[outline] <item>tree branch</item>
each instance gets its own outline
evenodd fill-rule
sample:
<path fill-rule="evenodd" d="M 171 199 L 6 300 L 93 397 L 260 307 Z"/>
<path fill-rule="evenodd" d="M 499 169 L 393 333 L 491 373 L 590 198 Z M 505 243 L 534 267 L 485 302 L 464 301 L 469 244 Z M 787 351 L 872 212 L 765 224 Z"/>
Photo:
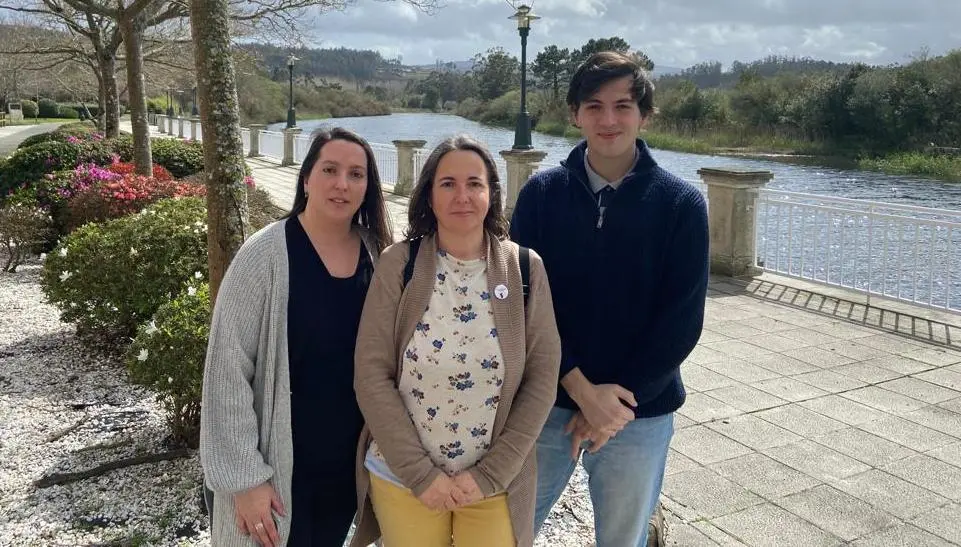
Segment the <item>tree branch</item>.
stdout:
<path fill-rule="evenodd" d="M 68 473 L 55 473 L 34 481 L 35 488 L 46 488 L 52 486 L 66 484 L 99 476 L 111 471 L 131 466 L 183 458 L 188 457 L 191 452 L 187 449 L 177 449 L 161 453 L 141 455 L 105 463 L 84 471 Z"/>

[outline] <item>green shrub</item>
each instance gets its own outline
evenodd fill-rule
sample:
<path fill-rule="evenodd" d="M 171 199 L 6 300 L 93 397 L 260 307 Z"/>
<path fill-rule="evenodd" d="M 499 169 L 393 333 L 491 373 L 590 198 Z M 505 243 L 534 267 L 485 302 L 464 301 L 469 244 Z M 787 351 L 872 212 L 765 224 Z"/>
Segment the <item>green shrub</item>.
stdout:
<path fill-rule="evenodd" d="M 153 161 L 167 169 L 174 177 L 179 178 L 185 177 L 204 170 L 204 160 L 201 142 L 192 142 L 169 138 L 157 138 L 151 140 L 151 146 Z"/>
<path fill-rule="evenodd" d="M 31 100 L 22 100 L 21 103 L 22 112 L 25 118 L 35 118 L 38 114 L 38 107 L 37 103 Z"/>
<path fill-rule="evenodd" d="M 481 115 L 480 121 L 492 125 L 509 126 L 515 123 L 517 114 L 517 106 L 520 102 L 520 94 L 519 90 L 512 90 L 497 98 L 490 102 L 487 106 L 486 112 Z"/>
<path fill-rule="evenodd" d="M 199 439 L 200 407 L 204 364 L 209 334 L 210 312 L 209 286 L 203 279 L 205 270 L 199 270 L 178 297 L 160 306 L 150 322 L 140 326 L 133 342 L 127 350 L 125 359 L 133 381 L 153 391 L 164 409 L 175 440 L 191 448 L 197 448 Z"/>
<path fill-rule="evenodd" d="M 207 258 L 206 227 L 206 212 L 203 198 L 181 198 L 162 200 L 138 213 L 98 224 L 86 224 L 64 238 L 47 257 L 41 277 L 41 286 L 49 301 L 59 308 L 64 321 L 77 323 L 78 334 L 116 343 L 126 341 L 135 333 L 137 326 L 153 317 L 159 306 L 180 292 L 183 284 L 197 271 L 205 271 Z"/>
<path fill-rule="evenodd" d="M 55 118 L 59 116 L 59 106 L 57 102 L 48 98 L 41 98 L 38 103 L 38 108 L 39 116 L 45 118 Z"/>
<path fill-rule="evenodd" d="M 147 106 L 147 111 L 150 113 L 164 113 L 166 105 L 166 98 L 150 98 L 146 100 Z"/>
<path fill-rule="evenodd" d="M 118 156 L 120 161 L 128 162 L 133 160 L 133 135 L 124 133 L 114 138 L 104 140 L 103 144 L 106 149 Z M 156 156 L 152 159 L 157 162 Z"/>
<path fill-rule="evenodd" d="M 42 244 L 46 240 L 51 229 L 51 218 L 45 210 L 37 206 L 36 202 L 25 201 L 23 202 L 10 202 L 0 205 L 0 246 L 6 251 L 7 259 L 0 268 L 0 272 L 14 272 L 19 265 L 31 254 L 35 254 Z"/>
<path fill-rule="evenodd" d="M 100 142 L 84 141 L 75 143 L 48 141 L 17 150 L 8 160 L 0 172 L 0 196 L 4 196 L 28 182 L 39 180 L 46 174 L 65 169 L 71 169 L 81 163 L 110 164 L 112 155 Z"/>
<path fill-rule="evenodd" d="M 97 130 L 95 126 L 89 122 L 69 122 L 52 131 L 38 134 L 26 138 L 18 145 L 18 149 L 26 148 L 44 142 L 67 142 L 70 137 L 81 138 L 85 140 L 93 140 Z"/>
<path fill-rule="evenodd" d="M 75 119 L 80 119 L 80 113 L 73 107 L 65 105 L 60 105 L 58 108 L 58 117 L 62 118 Z"/>

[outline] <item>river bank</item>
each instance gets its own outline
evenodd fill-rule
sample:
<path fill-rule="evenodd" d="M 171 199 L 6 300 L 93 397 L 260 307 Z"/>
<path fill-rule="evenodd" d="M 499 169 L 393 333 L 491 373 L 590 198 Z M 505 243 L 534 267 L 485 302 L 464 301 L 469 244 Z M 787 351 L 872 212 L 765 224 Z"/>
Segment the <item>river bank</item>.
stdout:
<path fill-rule="evenodd" d="M 827 144 L 760 135 L 745 137 L 728 135 L 722 132 L 715 132 L 708 138 L 685 136 L 653 128 L 642 130 L 641 137 L 653 148 L 702 155 L 739 157 L 768 160 L 786 163 L 880 172 L 895 175 L 911 175 L 951 182 L 961 182 L 961 156 L 934 155 L 917 152 L 897 152 L 878 157 L 865 157 L 856 152 L 831 147 Z M 565 121 L 550 119 L 542 119 L 537 122 L 534 131 L 543 134 L 568 138 L 580 138 L 580 130 Z M 482 111 L 458 113 L 473 121 L 507 129 L 513 128 L 513 124 L 500 119 L 484 116 Z"/>

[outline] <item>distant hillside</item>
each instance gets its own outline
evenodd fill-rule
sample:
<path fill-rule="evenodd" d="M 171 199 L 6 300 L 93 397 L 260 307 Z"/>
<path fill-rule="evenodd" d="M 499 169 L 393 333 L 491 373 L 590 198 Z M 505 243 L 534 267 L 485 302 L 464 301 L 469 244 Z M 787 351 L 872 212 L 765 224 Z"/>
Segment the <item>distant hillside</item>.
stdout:
<path fill-rule="evenodd" d="M 266 44 L 248 43 L 238 47 L 256 60 L 260 67 L 275 81 L 286 79 L 288 70 L 287 65 L 290 54 L 295 56 L 295 75 L 308 81 L 325 80 L 352 82 L 359 89 L 370 83 L 403 79 L 405 74 L 411 72 L 410 68 L 402 66 L 398 59 L 384 59 L 379 52 L 368 50 L 356 50 L 344 48 L 325 49 L 298 48 L 293 50 Z"/>
<path fill-rule="evenodd" d="M 768 56 L 762 59 L 746 63 L 734 60 L 729 70 L 724 71 L 720 62 L 704 62 L 670 74 L 665 72 L 658 74 L 655 66 L 655 74 L 663 85 L 669 86 L 681 81 L 690 81 L 702 88 L 732 88 L 746 73 L 765 78 L 788 74 L 798 75 L 831 72 L 838 73 L 845 73 L 854 65 L 813 59 L 805 57 Z"/>
<path fill-rule="evenodd" d="M 655 66 L 652 74 L 654 78 L 658 78 L 672 75 L 677 74 L 683 71 L 685 69 L 676 67 L 668 66 L 659 66 L 655 61 Z"/>
<path fill-rule="evenodd" d="M 450 70 L 460 73 L 465 73 L 470 71 L 473 66 L 473 60 L 457 61 L 445 61 L 439 60 L 432 64 L 414 65 L 411 68 L 421 71 Z"/>

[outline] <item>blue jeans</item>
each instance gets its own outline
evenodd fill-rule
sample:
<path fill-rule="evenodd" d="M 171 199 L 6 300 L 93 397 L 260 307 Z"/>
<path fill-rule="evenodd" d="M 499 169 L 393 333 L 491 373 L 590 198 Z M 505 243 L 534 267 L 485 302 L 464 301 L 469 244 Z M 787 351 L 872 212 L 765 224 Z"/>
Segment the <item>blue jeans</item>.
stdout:
<path fill-rule="evenodd" d="M 594 511 L 596 547 L 646 546 L 649 522 L 659 500 L 669 446 L 674 430 L 672 413 L 661 416 L 635 419 L 595 454 L 583 452 L 582 463 L 589 477 L 589 489 Z M 540 528 L 565 488 L 578 462 L 570 457 L 571 437 L 563 431 L 576 411 L 554 407 L 537 442 L 538 481 L 535 520 L 535 535 Z"/>

